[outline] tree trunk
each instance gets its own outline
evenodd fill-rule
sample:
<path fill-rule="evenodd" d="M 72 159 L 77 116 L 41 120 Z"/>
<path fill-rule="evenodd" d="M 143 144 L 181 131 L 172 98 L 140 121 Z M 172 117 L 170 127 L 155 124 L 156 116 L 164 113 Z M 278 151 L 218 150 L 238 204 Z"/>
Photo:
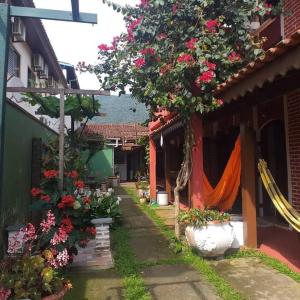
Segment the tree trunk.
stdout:
<path fill-rule="evenodd" d="M 175 216 L 175 235 L 178 240 L 180 237 L 180 226 L 179 222 L 180 202 L 180 191 L 182 191 L 185 187 L 189 180 L 192 172 L 192 156 L 193 138 L 193 134 L 191 126 L 189 121 L 188 121 L 185 132 L 184 149 L 184 158 L 179 172 L 176 181 L 176 186 L 174 190 L 174 194 Z"/>

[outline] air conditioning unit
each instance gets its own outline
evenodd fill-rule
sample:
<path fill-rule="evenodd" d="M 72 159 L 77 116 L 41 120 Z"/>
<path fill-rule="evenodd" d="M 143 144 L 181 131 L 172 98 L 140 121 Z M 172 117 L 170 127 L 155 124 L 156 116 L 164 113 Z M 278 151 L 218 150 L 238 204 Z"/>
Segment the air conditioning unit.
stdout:
<path fill-rule="evenodd" d="M 55 88 L 56 87 L 56 83 L 54 77 L 53 76 L 49 76 L 47 82 L 48 87 L 51 88 Z"/>
<path fill-rule="evenodd" d="M 49 73 L 49 69 L 47 64 L 44 64 L 44 66 L 39 72 L 39 77 L 42 79 L 48 79 Z"/>
<path fill-rule="evenodd" d="M 26 28 L 21 18 L 16 17 L 13 19 L 12 28 L 12 32 L 13 42 L 25 42 L 26 36 Z"/>
<path fill-rule="evenodd" d="M 33 66 L 35 70 L 35 71 L 39 71 L 43 70 L 44 66 L 44 60 L 42 56 L 43 55 L 38 54 L 34 54 L 33 57 Z"/>

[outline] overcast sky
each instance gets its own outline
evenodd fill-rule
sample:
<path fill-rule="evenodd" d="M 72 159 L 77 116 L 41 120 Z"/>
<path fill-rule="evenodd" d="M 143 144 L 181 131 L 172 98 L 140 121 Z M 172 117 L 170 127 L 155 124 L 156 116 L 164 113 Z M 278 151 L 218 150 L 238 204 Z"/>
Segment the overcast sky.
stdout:
<path fill-rule="evenodd" d="M 43 22 L 51 42 L 57 56 L 58 60 L 76 65 L 80 61 L 84 61 L 88 63 L 95 63 L 97 60 L 97 46 L 102 43 L 110 43 L 113 37 L 118 35 L 126 30 L 125 25 L 122 19 L 122 15 L 117 13 L 113 9 L 102 3 L 102 0 L 80 0 L 80 11 L 94 13 L 98 14 L 98 24 L 94 25 L 77 23 L 43 20 Z M 36 7 L 60 10 L 71 10 L 71 0 L 34 0 Z M 81 88 L 88 89 L 99 89 L 99 84 L 94 75 L 86 74 L 80 74 L 79 79 Z M 126 4 L 135 5 L 139 3 L 139 0 L 114 0 L 114 2 L 121 4 Z"/>

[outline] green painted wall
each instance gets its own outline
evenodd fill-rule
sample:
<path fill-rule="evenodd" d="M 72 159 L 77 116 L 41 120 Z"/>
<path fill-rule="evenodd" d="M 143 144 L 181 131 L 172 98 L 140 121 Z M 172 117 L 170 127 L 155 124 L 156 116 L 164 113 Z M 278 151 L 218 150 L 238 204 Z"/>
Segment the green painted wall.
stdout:
<path fill-rule="evenodd" d="M 24 223 L 29 217 L 28 207 L 31 201 L 30 193 L 31 185 L 31 171 L 32 149 L 32 138 L 42 138 L 44 141 L 51 137 L 55 136 L 55 133 L 10 102 L 7 102 L 6 107 L 5 136 L 4 161 L 4 182 L 2 194 L 1 213 L 0 228 L 1 226 L 2 234 L 6 226 L 12 224 Z"/>
<path fill-rule="evenodd" d="M 113 175 L 113 148 L 105 148 L 94 155 L 88 164 L 89 174 L 96 177 L 101 180 L 108 179 L 106 178 Z"/>

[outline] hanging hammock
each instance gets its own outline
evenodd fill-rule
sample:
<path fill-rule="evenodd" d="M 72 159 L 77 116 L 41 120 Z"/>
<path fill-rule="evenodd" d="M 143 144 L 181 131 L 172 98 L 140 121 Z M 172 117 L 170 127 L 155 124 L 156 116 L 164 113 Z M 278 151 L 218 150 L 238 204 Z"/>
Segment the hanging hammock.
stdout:
<path fill-rule="evenodd" d="M 283 218 L 297 231 L 300 232 L 300 213 L 297 212 L 285 198 L 277 186 L 275 181 L 268 168 L 267 169 L 267 164 L 264 160 L 260 159 L 258 164 L 258 168 L 260 173 L 261 178 L 266 190 L 270 197 L 274 205 Z"/>
<path fill-rule="evenodd" d="M 240 137 L 238 137 L 235 143 L 235 146 L 231 154 L 226 166 L 223 174 L 220 180 L 215 188 L 212 187 L 204 173 L 203 177 L 204 197 L 205 204 L 207 208 L 217 207 L 222 210 L 227 210 L 231 209 L 236 199 L 240 183 L 241 167 L 241 150 Z"/>

